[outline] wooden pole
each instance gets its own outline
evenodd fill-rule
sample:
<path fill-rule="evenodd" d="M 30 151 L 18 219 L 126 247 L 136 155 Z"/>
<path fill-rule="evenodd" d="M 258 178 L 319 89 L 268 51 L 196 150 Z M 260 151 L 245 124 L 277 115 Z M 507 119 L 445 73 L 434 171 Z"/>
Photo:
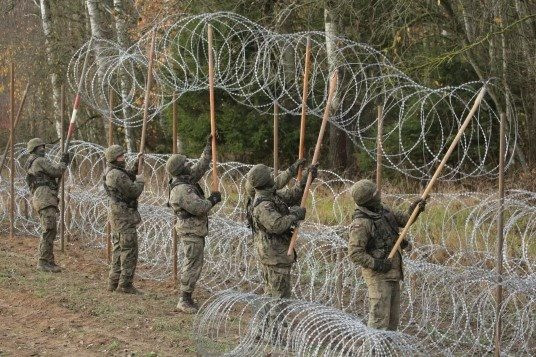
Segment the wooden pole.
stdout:
<path fill-rule="evenodd" d="M 214 87 L 214 70 L 213 47 L 213 30 L 211 25 L 209 23 L 208 28 L 208 48 L 209 82 L 210 115 L 211 126 L 212 144 L 212 191 L 218 191 L 219 188 L 217 152 L 216 127 L 215 106 Z"/>
<path fill-rule="evenodd" d="M 279 106 L 277 101 L 275 101 L 274 104 L 273 130 L 273 159 L 274 173 L 274 177 L 278 176 L 279 166 Z"/>
<path fill-rule="evenodd" d="M 30 82 L 28 82 L 23 95 L 22 100 L 19 106 L 16 117 L 15 116 L 14 128 L 16 129 L 17 126 L 20 120 L 21 115 L 27 96 L 28 91 L 30 84 Z M 0 166 L 0 171 L 3 169 L 11 143 L 11 136 L 9 136 L 8 142 L 5 147 Z"/>
<path fill-rule="evenodd" d="M 499 208 L 497 225 L 498 227 L 497 252 L 497 276 L 498 280 L 496 290 L 496 314 L 495 337 L 495 345 L 494 356 L 499 357 L 501 352 L 501 344 L 502 322 L 501 314 L 503 295 L 502 277 L 503 269 L 504 221 L 504 179 L 505 139 L 505 124 L 506 118 L 504 113 L 500 113 L 500 136 L 499 159 Z"/>
<path fill-rule="evenodd" d="M 378 105 L 377 110 L 377 152 L 376 159 L 377 157 L 376 177 L 376 181 L 377 191 L 381 193 L 382 185 L 382 169 L 383 147 L 383 107 L 380 105 Z"/>
<path fill-rule="evenodd" d="M 309 75 L 311 63 L 310 57 L 311 47 L 311 42 L 310 37 L 307 37 L 306 51 L 305 55 L 304 74 L 303 86 L 302 97 L 301 118 L 300 127 L 300 134 L 299 153 L 298 158 L 303 159 L 305 155 L 305 137 L 306 129 L 307 109 L 307 105 L 309 82 Z M 301 180 L 302 174 L 302 168 L 301 165 L 298 169 L 297 178 L 298 181 Z"/>
<path fill-rule="evenodd" d="M 108 139 L 108 148 L 114 144 L 113 135 L 113 128 L 114 130 L 113 121 L 113 109 L 114 105 L 113 100 L 113 90 L 110 86 L 109 93 L 109 116 Z M 112 259 L 112 239 L 111 224 L 108 219 L 106 227 L 107 257 L 108 264 L 110 264 Z"/>
<path fill-rule="evenodd" d="M 147 74 L 147 78 L 145 94 L 144 101 L 143 116 L 142 131 L 141 135 L 140 146 L 138 166 L 138 174 L 141 174 L 143 171 L 143 155 L 145 151 L 145 144 L 148 115 L 149 100 L 151 87 L 152 85 L 153 74 L 154 50 L 155 44 L 156 30 L 153 30 L 150 47 L 149 54 L 149 60 Z"/>
<path fill-rule="evenodd" d="M 178 237 L 175 228 L 177 221 L 177 217 L 173 214 L 172 237 L 172 244 L 173 266 L 173 285 L 175 289 L 178 287 L 178 262 L 177 258 L 178 252 Z M 172 126 L 173 130 L 172 139 L 172 153 L 177 155 L 178 151 L 178 139 L 177 132 L 178 128 L 177 107 L 177 97 L 176 93 L 173 93 L 173 105 L 172 109 L 173 119 L 173 124 Z"/>
<path fill-rule="evenodd" d="M 10 225 L 9 230 L 11 239 L 14 239 L 14 225 L 15 217 L 14 213 L 15 209 L 15 193 L 14 184 L 15 174 L 14 155 L 15 157 L 14 148 L 14 140 L 15 118 L 14 110 L 15 108 L 15 92 L 14 87 L 15 83 L 14 74 L 14 64 L 12 61 L 10 68 L 10 139 L 10 173 Z"/>
<path fill-rule="evenodd" d="M 338 73 L 336 70 L 332 75 L 330 80 L 329 87 L 328 97 L 325 108 L 324 112 L 321 126 L 319 132 L 311 165 L 316 165 L 319 160 L 320 151 L 324 135 L 330 115 L 332 103 L 337 86 L 338 78 Z M 302 198 L 301 203 L 301 207 L 306 207 L 306 204 L 310 187 L 312 182 L 312 178 L 311 173 L 309 173 L 305 189 Z M 298 229 L 296 228 L 291 239 L 287 253 L 289 256 L 294 254 L 294 249 L 296 244 L 297 236 Z"/>
<path fill-rule="evenodd" d="M 72 136 L 76 127 L 76 122 L 81 99 L 81 92 L 87 66 L 88 59 L 92 44 L 93 38 L 91 38 L 88 44 L 88 49 L 86 53 L 83 65 L 82 70 L 81 76 L 78 84 L 77 91 L 73 104 L 73 110 L 72 112 L 68 130 L 64 145 L 63 152 L 68 152 L 68 150 Z"/>
<path fill-rule="evenodd" d="M 451 155 L 461 138 L 464 132 L 478 108 L 483 98 L 486 91 L 485 85 L 480 91 L 471 109 L 444 157 L 439 165 L 430 181 L 426 187 L 421 197 L 422 200 L 426 200 L 439 176 Z M 401 243 L 409 231 L 409 229 L 415 220 L 419 212 L 419 205 L 417 205 L 413 211 L 406 225 L 400 234 L 398 239 L 391 251 L 388 258 L 392 259 L 399 248 Z"/>
<path fill-rule="evenodd" d="M 65 180 L 61 178 L 60 183 L 60 244 L 60 248 L 61 252 L 65 252 L 65 188 Z M 60 90 L 60 119 L 61 123 L 60 128 L 61 131 L 60 136 L 60 146 L 63 151 L 65 137 L 65 122 L 64 118 L 65 104 L 65 88 L 63 83 Z"/>

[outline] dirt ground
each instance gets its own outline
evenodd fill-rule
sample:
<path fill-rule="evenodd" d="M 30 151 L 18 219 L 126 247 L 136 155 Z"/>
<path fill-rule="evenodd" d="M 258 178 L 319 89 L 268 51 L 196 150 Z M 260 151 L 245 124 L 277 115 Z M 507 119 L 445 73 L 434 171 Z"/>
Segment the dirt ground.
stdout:
<path fill-rule="evenodd" d="M 0 356 L 196 356 L 195 342 L 191 339 L 193 316 L 179 313 L 174 310 L 177 300 L 177 294 L 171 282 L 162 283 L 136 278 L 135 285 L 145 293 L 141 296 L 135 296 L 106 292 L 107 267 L 104 263 L 104 252 L 95 249 L 85 248 L 75 242 L 67 246 L 66 253 L 56 252 L 56 260 L 65 270 L 57 274 L 40 272 L 35 269 L 38 239 L 34 237 L 16 237 L 15 241 L 0 235 Z M 202 301 L 207 297 L 198 295 Z"/>

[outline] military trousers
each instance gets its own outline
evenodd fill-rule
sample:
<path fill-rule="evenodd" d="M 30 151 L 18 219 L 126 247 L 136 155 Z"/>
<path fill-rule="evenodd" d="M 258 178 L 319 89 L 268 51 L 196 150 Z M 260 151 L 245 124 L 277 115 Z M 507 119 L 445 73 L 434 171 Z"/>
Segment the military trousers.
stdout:
<path fill-rule="evenodd" d="M 277 299 L 286 299 L 291 297 L 291 281 L 290 276 L 291 266 L 274 266 L 261 264 L 261 272 L 264 284 L 264 294 Z M 281 322 L 284 317 L 284 311 L 286 304 L 280 301 L 273 301 L 275 302 L 263 305 L 262 312 L 264 316 L 264 322 L 261 330 L 266 331 L 267 327 L 271 334 L 279 333 L 283 333 L 286 324 Z"/>
<path fill-rule="evenodd" d="M 180 286 L 181 292 L 191 293 L 194 291 L 196 284 L 200 277 L 202 271 L 204 260 L 204 256 L 205 238 L 194 235 L 181 235 L 183 254 L 180 281 Z"/>
<path fill-rule="evenodd" d="M 48 263 L 53 265 L 55 263 L 53 250 L 54 242 L 56 238 L 57 234 L 57 229 L 58 209 L 54 206 L 50 206 L 39 211 L 40 225 L 40 229 L 41 237 L 39 245 L 39 263 L 42 264 Z"/>
<path fill-rule="evenodd" d="M 112 231 L 112 235 L 113 249 L 111 265 L 109 276 L 110 282 L 114 284 L 118 284 L 122 286 L 127 286 L 131 285 L 133 281 L 138 259 L 138 238 L 136 229 L 129 229 L 129 230 L 117 232 Z"/>
<path fill-rule="evenodd" d="M 369 313 L 368 326 L 374 328 L 378 329 L 395 331 L 397 330 L 400 318 L 400 282 L 397 280 L 385 280 L 380 277 L 370 277 L 365 279 L 368 288 L 369 308 Z"/>

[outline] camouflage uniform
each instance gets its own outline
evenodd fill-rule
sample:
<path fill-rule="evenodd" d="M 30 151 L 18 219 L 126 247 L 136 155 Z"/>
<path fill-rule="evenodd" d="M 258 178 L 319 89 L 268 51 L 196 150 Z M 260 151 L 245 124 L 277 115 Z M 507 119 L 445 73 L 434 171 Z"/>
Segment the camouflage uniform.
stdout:
<path fill-rule="evenodd" d="M 45 143 L 40 139 L 36 138 L 28 141 L 28 151 L 30 154 L 26 164 L 27 176 L 27 180 L 32 196 L 32 204 L 33 208 L 40 218 L 41 236 L 39 247 L 39 255 L 38 268 L 42 270 L 57 272 L 61 269 L 55 263 L 53 249 L 54 241 L 57 235 L 58 203 L 58 186 L 59 180 L 67 166 L 68 159 L 62 158 L 62 162 L 58 164 L 54 164 L 45 157 L 44 147 Z"/>
<path fill-rule="evenodd" d="M 406 225 L 409 215 L 402 212 L 393 211 L 382 205 L 374 183 L 368 180 L 361 180 L 352 187 L 352 193 L 357 205 L 350 227 L 348 253 L 351 260 L 362 267 L 362 276 L 368 288 L 369 304 L 369 317 L 368 326 L 377 329 L 396 330 L 399 322 L 400 290 L 399 280 L 403 280 L 403 273 L 402 258 L 400 248 L 391 261 L 386 260 L 399 235 L 399 228 Z M 402 249 L 409 247 L 409 243 L 404 240 L 401 245 Z"/>
<path fill-rule="evenodd" d="M 132 286 L 138 258 L 138 246 L 137 227 L 141 221 L 141 217 L 138 211 L 138 199 L 144 188 L 144 183 L 141 177 L 136 177 L 137 167 L 137 159 L 132 168 L 127 170 L 122 163 L 115 161 L 117 157 L 124 154 L 123 149 L 116 144 L 107 149 L 106 155 L 115 151 L 115 155 L 107 155 L 108 165 L 103 179 L 105 190 L 109 198 L 109 204 L 108 217 L 111 228 L 113 247 L 112 261 L 109 276 L 109 287 L 112 292 L 116 286 L 119 291 L 135 293 L 139 292 Z"/>
<path fill-rule="evenodd" d="M 166 164 L 167 171 L 173 177 L 170 182 L 169 205 L 177 216 L 177 222 L 175 226 L 178 237 L 182 240 L 184 257 L 182 264 L 180 280 L 180 288 L 182 295 L 178 305 L 178 309 L 188 313 L 196 312 L 197 307 L 193 302 L 191 295 L 200 276 L 203 267 L 205 238 L 208 234 L 208 214 L 210 210 L 221 198 L 220 192 L 214 192 L 207 198 L 198 182 L 209 168 L 211 157 L 211 145 L 207 144 L 200 158 L 196 164 L 189 168 L 186 163 L 186 158 L 182 155 L 173 155 Z"/>

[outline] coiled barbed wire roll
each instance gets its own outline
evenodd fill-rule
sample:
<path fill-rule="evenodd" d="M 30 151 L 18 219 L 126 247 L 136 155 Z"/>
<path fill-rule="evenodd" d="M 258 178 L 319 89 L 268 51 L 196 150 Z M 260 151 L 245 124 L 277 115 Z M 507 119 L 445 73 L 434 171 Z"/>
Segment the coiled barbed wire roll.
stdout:
<path fill-rule="evenodd" d="M 402 291 L 400 332 L 422 340 L 426 349 L 450 355 L 487 353 L 493 343 L 493 325 L 496 318 L 493 290 L 496 284 L 494 242 L 498 201 L 494 194 L 478 193 L 433 194 L 425 212 L 413 226 L 415 248 L 405 262 L 405 280 Z M 335 172 L 321 171 L 312 188 L 307 218 L 301 227 L 298 248 L 298 261 L 292 269 L 292 295 L 306 304 L 315 303 L 330 309 L 336 309 L 363 324 L 367 316 L 366 289 L 358 267 L 346 257 L 347 231 L 354 205 L 348 191 L 354 181 L 340 178 Z M 536 193 L 525 191 L 508 191 L 504 202 L 506 214 L 504 232 L 506 239 L 504 262 L 503 348 L 504 352 L 519 355 L 533 355 L 536 351 L 535 341 L 536 265 L 534 246 Z M 223 290 L 230 289 L 261 294 L 262 283 L 253 240 L 244 220 L 245 190 L 245 174 L 251 166 L 240 163 L 225 163 L 220 165 L 222 200 L 211 217 L 209 235 L 206 241 L 205 264 L 200 286 L 215 294 Z M 101 248 L 105 246 L 105 235 L 107 200 L 102 187 L 104 164 L 104 147 L 90 143 L 75 141 L 70 149 L 73 159 L 66 174 L 67 200 L 70 218 L 67 222 L 67 231 L 87 245 Z M 172 214 L 167 206 L 167 178 L 164 172 L 167 155 L 147 155 L 145 171 L 147 186 L 140 200 L 142 223 L 139 228 L 140 274 L 145 278 L 161 280 L 170 278 L 172 263 L 171 244 Z M 16 230 L 22 234 L 38 235 L 38 219 L 32 211 L 24 176 L 25 149 L 23 144 L 16 144 Z M 384 194 L 383 198 L 394 207 L 406 206 L 417 196 L 402 194 Z M 0 198 L 7 203 L 9 184 L 3 178 L 0 182 Z M 59 146 L 49 147 L 48 156 L 55 161 L 59 159 Z M 207 189 L 210 183 L 210 171 L 201 183 Z M 7 217 L 7 205 L 1 205 L 0 217 Z M 225 323 L 229 316 L 211 316 Z M 330 321 L 343 318 L 336 314 L 327 316 Z M 398 351 L 396 346 L 381 342 L 388 348 Z M 127 155 L 128 163 L 135 159 L 134 155 Z M 179 262 L 183 256 L 179 248 Z"/>
<path fill-rule="evenodd" d="M 173 101 L 173 93 L 181 94 L 208 89 L 208 62 L 207 28 L 210 23 L 214 30 L 215 87 L 227 92 L 238 102 L 266 114 L 271 112 L 274 101 L 279 104 L 281 112 L 298 116 L 301 111 L 305 47 L 307 38 L 311 39 L 311 55 L 312 61 L 307 108 L 308 115 L 321 117 L 325 106 L 329 73 L 332 68 L 338 68 L 340 78 L 336 98 L 336 104 L 330 120 L 341 129 L 363 150 L 372 158 L 376 157 L 376 128 L 375 105 L 383 104 L 384 135 L 383 165 L 411 177 L 425 180 L 429 179 L 461 123 L 469 111 L 480 87 L 484 84 L 497 93 L 501 91 L 494 81 L 473 82 L 439 88 L 429 88 L 417 83 L 390 63 L 386 57 L 370 46 L 341 37 L 331 38 L 323 32 L 275 33 L 239 15 L 226 12 L 192 15 L 182 14 L 165 18 L 152 29 L 158 33 L 155 52 L 154 83 L 149 109 L 150 119 L 161 116 Z M 151 35 L 147 33 L 127 50 L 113 42 L 94 38 L 92 49 L 88 42 L 76 52 L 70 62 L 67 75 L 72 88 L 76 88 L 87 51 L 91 51 L 90 64 L 84 76 L 82 95 L 85 103 L 106 117 L 112 117 L 116 124 L 131 127 L 141 125 L 144 88 L 148 60 L 147 55 Z M 491 176 L 497 174 L 497 164 L 491 162 L 489 157 L 497 141 L 499 116 L 486 96 L 462 139 L 454 156 L 441 175 L 442 180 L 456 181 L 471 177 Z M 506 163 L 510 165 L 517 138 L 517 123 L 515 113 L 508 96 L 504 95 L 510 116 L 506 136 L 508 157 Z M 109 88 L 113 89 L 113 95 L 121 98 L 109 113 Z M 327 53 L 326 40 L 338 44 L 332 53 Z"/>

